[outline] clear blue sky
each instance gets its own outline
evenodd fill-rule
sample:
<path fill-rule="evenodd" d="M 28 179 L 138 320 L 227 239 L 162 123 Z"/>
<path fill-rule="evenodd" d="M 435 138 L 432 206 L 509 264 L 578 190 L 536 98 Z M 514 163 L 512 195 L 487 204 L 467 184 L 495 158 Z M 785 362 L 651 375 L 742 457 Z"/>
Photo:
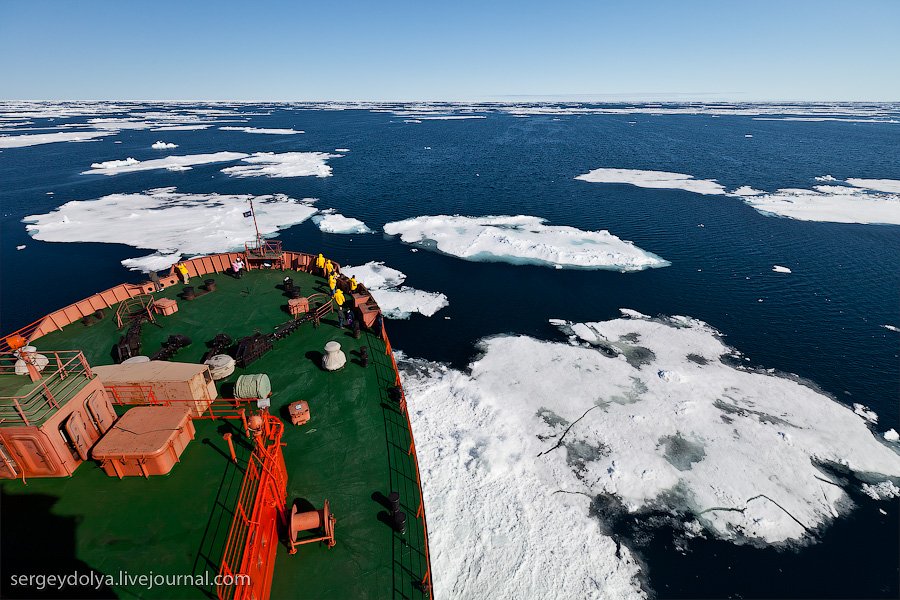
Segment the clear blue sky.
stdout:
<path fill-rule="evenodd" d="M 439 2 L 258 0 L 115 0 L 5 0 L 0 3 L 0 99 L 241 100 L 484 100 L 526 96 L 581 99 L 900 100 L 900 0 L 720 0 L 466 1 Z"/>

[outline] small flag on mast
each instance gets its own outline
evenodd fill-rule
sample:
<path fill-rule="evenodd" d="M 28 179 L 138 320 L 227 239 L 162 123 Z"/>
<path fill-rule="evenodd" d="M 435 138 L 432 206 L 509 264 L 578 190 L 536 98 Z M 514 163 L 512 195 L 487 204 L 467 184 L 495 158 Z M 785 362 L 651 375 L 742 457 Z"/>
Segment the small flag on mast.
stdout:
<path fill-rule="evenodd" d="M 248 218 L 252 216 L 252 211 L 247 211 L 243 213 L 243 217 Z"/>

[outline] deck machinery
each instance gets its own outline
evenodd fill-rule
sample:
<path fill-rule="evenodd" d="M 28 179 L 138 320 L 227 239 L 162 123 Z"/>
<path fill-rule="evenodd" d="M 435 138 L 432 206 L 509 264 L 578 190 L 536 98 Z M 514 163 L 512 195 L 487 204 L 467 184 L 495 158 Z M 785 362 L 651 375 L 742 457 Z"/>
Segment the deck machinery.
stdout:
<path fill-rule="evenodd" d="M 286 251 L 276 242 L 258 239 L 242 252 L 203 256 L 185 262 L 191 280 L 181 282 L 174 267 L 156 283 L 122 284 L 70 305 L 0 339 L 0 491 L 2 495 L 2 591 L 5 598 L 47 595 L 33 586 L 11 584 L 11 578 L 45 573 L 91 575 L 90 585 L 64 588 L 57 596 L 123 596 L 177 598 L 422 598 L 432 596 L 427 530 L 415 445 L 400 378 L 380 310 L 363 285 L 352 295 L 341 277 L 356 328 L 339 326 L 328 289 L 310 254 Z M 272 382 L 266 398 L 236 397 L 238 377 L 261 374 Z M 325 345 L 337 341 L 348 360 L 342 369 L 329 372 L 321 367 Z M 205 362 L 212 354 L 238 357 L 233 372 L 216 381 Z M 247 271 L 237 278 L 229 270 L 236 257 L 243 258 Z M 305 417 L 298 420 L 291 411 L 302 405 Z"/>

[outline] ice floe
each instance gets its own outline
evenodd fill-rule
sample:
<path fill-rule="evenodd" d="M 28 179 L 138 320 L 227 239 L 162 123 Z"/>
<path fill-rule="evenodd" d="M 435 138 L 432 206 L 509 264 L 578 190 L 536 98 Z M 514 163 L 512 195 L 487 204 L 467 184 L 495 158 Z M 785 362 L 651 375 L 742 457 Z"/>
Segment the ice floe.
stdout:
<path fill-rule="evenodd" d="M 882 327 L 891 331 L 898 332 L 900 332 L 900 327 L 895 326 L 887 324 L 883 324 Z"/>
<path fill-rule="evenodd" d="M 348 217 L 338 213 L 332 209 L 327 209 L 312 217 L 313 222 L 317 225 L 320 230 L 327 233 L 346 234 L 356 234 L 371 233 L 371 229 L 365 225 L 365 223 L 357 219 Z"/>
<path fill-rule="evenodd" d="M 576 176 L 575 179 L 596 183 L 614 183 L 627 184 L 646 188 L 669 189 L 680 189 L 701 194 L 719 195 L 725 192 L 725 188 L 714 180 L 696 179 L 691 175 L 660 171 L 608 168 L 597 168 L 585 174 Z"/>
<path fill-rule="evenodd" d="M 900 497 L 900 487 L 897 487 L 892 481 L 885 481 L 874 484 L 863 484 L 861 487 L 863 492 L 874 500 L 885 500 L 893 498 Z"/>
<path fill-rule="evenodd" d="M 628 548 L 617 544 L 588 513 L 589 499 L 554 486 L 553 468 L 548 461 L 534 458 L 542 448 L 517 411 L 518 397 L 501 406 L 501 399 L 480 388 L 479 382 L 456 370 L 425 361 L 401 358 L 400 364 L 416 441 L 429 527 L 429 539 L 435 594 L 446 598 L 646 598 L 639 584 L 640 567 Z"/>
<path fill-rule="evenodd" d="M 414 244 L 468 260 L 477 261 L 506 262 L 514 264 L 533 264 L 566 268 L 609 269 L 625 271 L 635 271 L 653 267 L 667 266 L 669 262 L 605 231 L 584 231 L 572 227 L 546 225 L 544 219 L 532 216 L 496 216 L 476 217 L 439 215 L 435 216 L 422 216 L 386 224 L 383 230 L 390 235 L 399 235 L 403 242 Z"/>
<path fill-rule="evenodd" d="M 187 170 L 194 166 L 222 162 L 230 162 L 249 156 L 245 153 L 231 152 L 218 152 L 217 153 L 174 156 L 169 156 L 164 158 L 141 161 L 130 157 L 122 160 L 114 160 L 97 163 L 93 163 L 90 170 L 81 172 L 83 174 L 100 174 L 109 176 L 131 172 L 164 169 L 175 171 Z"/>
<path fill-rule="evenodd" d="M 774 265 L 772 269 L 773 272 L 789 274 L 793 272 L 791 270 L 790 268 L 778 265 Z"/>
<path fill-rule="evenodd" d="M 291 128 L 265 128 L 247 127 L 225 126 L 223 127 L 219 127 L 220 130 L 227 131 L 239 131 L 247 133 L 256 134 L 288 135 L 299 134 L 305 133 L 300 130 L 295 130 Z"/>
<path fill-rule="evenodd" d="M 800 542 L 853 507 L 840 479 L 831 474 L 830 464 L 872 485 L 900 480 L 900 454 L 871 432 L 864 418 L 797 378 L 744 367 L 737 351 L 725 345 L 719 332 L 702 321 L 686 317 L 646 318 L 630 312 L 628 318 L 600 322 L 556 324 L 578 343 L 546 342 L 521 335 L 496 336 L 479 342 L 480 355 L 465 373 L 445 369 L 434 372 L 414 368 L 405 372 L 430 515 L 440 523 L 446 517 L 449 530 L 436 534 L 443 556 L 439 559 L 455 576 L 476 577 L 481 565 L 508 557 L 512 564 L 521 557 L 562 549 L 555 538 L 538 541 L 528 531 L 554 512 L 528 508 L 527 502 L 559 503 L 576 535 L 567 535 L 568 542 L 579 544 L 584 535 L 597 545 L 588 518 L 593 499 L 611 498 L 627 512 L 662 511 L 702 525 L 711 534 L 726 540 L 772 543 Z M 504 544 L 475 551 L 457 552 L 459 540 L 499 529 L 506 522 Z"/>
<path fill-rule="evenodd" d="M 29 216 L 23 219 L 29 234 L 35 239 L 52 242 L 93 242 L 116 243 L 157 251 L 152 254 L 123 261 L 126 267 L 138 270 L 155 270 L 167 267 L 184 255 L 197 255 L 242 248 L 244 243 L 255 235 L 252 221 L 244 217 L 250 199 L 254 199 L 256 220 L 263 235 L 274 235 L 277 231 L 304 221 L 314 214 L 313 199 L 296 200 L 280 194 L 263 196 L 179 193 L 175 188 L 159 188 L 140 193 L 112 194 L 94 200 L 70 201 L 48 213 Z"/>
<path fill-rule="evenodd" d="M 730 192 L 714 180 L 695 179 L 690 175 L 669 172 L 626 169 L 600 168 L 574 178 L 595 183 L 622 183 L 649 188 L 680 189 L 706 195 L 721 195 L 741 198 L 744 202 L 764 215 L 785 217 L 799 220 L 870 224 L 900 224 L 900 181 L 887 179 L 849 179 L 843 182 L 829 175 L 814 178 L 826 185 L 815 185 L 812 189 L 794 188 L 779 189 L 774 192 L 761 191 L 748 186 L 742 186 Z"/>
<path fill-rule="evenodd" d="M 785 217 L 799 220 L 870 224 L 887 224 L 900 225 L 900 195 L 875 193 L 859 188 L 832 185 L 828 186 L 814 186 L 814 189 L 781 189 L 771 193 L 742 197 L 745 202 L 763 215 Z"/>
<path fill-rule="evenodd" d="M 402 285 L 406 278 L 405 274 L 398 270 L 388 267 L 382 262 L 372 261 L 359 266 L 345 266 L 340 271 L 347 276 L 353 276 L 371 292 L 386 317 L 397 319 L 407 319 L 413 312 L 429 317 L 448 305 L 447 297 L 441 293 L 425 291 Z"/>
<path fill-rule="evenodd" d="M 875 424 L 878 422 L 878 415 L 868 407 L 862 404 L 854 403 L 853 406 L 854 413 L 860 416 L 870 423 Z"/>
<path fill-rule="evenodd" d="M 332 175 L 332 167 L 327 164 L 328 159 L 338 158 L 342 155 L 319 152 L 293 152 L 281 153 L 259 152 L 241 160 L 247 165 L 240 165 L 223 169 L 222 172 L 231 176 L 244 177 L 264 176 L 269 177 L 296 177 L 305 176 L 328 177 Z"/>
<path fill-rule="evenodd" d="M 173 149 L 178 147 L 178 145 L 173 143 L 169 143 L 162 141 L 157 141 L 151 145 L 151 148 L 159 150 L 168 149 Z"/>
<path fill-rule="evenodd" d="M 893 193 L 900 194 L 900 180 L 882 179 L 872 179 L 850 178 L 847 179 L 847 183 L 855 187 L 857 187 L 887 193 Z"/>
<path fill-rule="evenodd" d="M 66 132 L 35 134 L 17 135 L 13 136 L 7 135 L 0 135 L 0 148 L 13 148 L 24 147 L 61 142 L 77 142 L 90 140 L 111 135 L 110 131 L 85 131 L 83 132 Z"/>
<path fill-rule="evenodd" d="M 24 245 L 17 245 L 15 249 L 20 251 L 25 249 L 26 247 L 26 245 L 22 244 Z"/>
<path fill-rule="evenodd" d="M 889 429 L 888 431 L 884 432 L 883 436 L 885 440 L 891 442 L 895 442 L 900 441 L 900 435 L 897 431 L 893 429 Z"/>

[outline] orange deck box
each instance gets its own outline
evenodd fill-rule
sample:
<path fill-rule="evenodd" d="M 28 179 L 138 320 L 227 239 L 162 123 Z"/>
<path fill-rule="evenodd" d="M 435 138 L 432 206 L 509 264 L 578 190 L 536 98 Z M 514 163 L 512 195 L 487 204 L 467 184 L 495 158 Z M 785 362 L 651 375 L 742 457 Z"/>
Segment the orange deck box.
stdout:
<path fill-rule="evenodd" d="M 171 407 L 143 406 L 129 409 L 94 447 L 91 453 L 93 458 L 99 461 L 106 474 L 114 477 L 163 475 L 169 473 L 178 461 L 187 444 L 195 437 L 195 431 L 188 408 L 179 406 Z"/>
<path fill-rule="evenodd" d="M 161 315 L 168 316 L 173 314 L 178 311 L 177 301 L 173 299 L 162 298 L 154 301 L 153 305 L 156 312 Z"/>
<path fill-rule="evenodd" d="M 293 298 L 288 300 L 288 308 L 290 314 L 296 316 L 304 314 L 309 311 L 309 300 L 306 298 Z"/>

